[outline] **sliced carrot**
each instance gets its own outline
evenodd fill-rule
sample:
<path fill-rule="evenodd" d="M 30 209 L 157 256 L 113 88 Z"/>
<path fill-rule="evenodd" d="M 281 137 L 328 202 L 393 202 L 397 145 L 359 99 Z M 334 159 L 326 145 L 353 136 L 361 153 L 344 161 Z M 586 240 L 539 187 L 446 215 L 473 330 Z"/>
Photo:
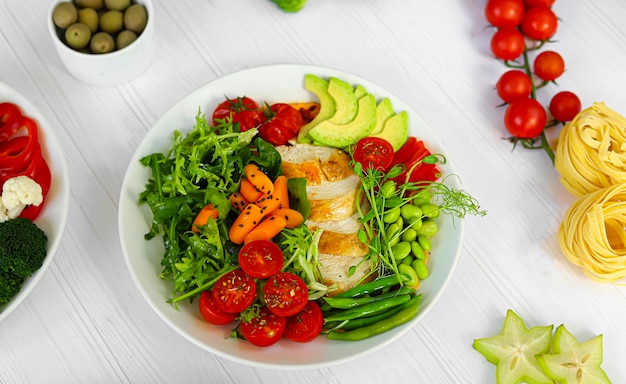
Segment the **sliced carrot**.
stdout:
<path fill-rule="evenodd" d="M 231 206 L 239 212 L 242 212 L 245 207 L 249 202 L 248 200 L 244 198 L 242 194 L 239 192 L 235 192 L 229 196 L 229 201 L 230 199 Z"/>
<path fill-rule="evenodd" d="M 280 216 L 286 219 L 286 226 L 284 227 L 292 229 L 297 227 L 303 224 L 304 220 L 303 215 L 299 211 L 289 208 L 279 208 L 272 213 L 272 216 Z"/>
<path fill-rule="evenodd" d="M 195 218 L 192 224 L 192 231 L 198 233 L 199 231 L 198 227 L 200 227 L 207 224 L 209 219 L 214 219 L 215 221 L 218 217 L 218 211 L 211 202 L 202 208 Z"/>
<path fill-rule="evenodd" d="M 280 233 L 285 226 L 287 222 L 284 218 L 280 216 L 273 215 L 268 217 L 263 220 L 251 231 L 246 235 L 244 239 L 244 243 L 248 243 L 255 240 L 270 240 Z"/>
<path fill-rule="evenodd" d="M 247 179 L 242 179 L 240 186 L 240 192 L 243 197 L 249 202 L 254 202 L 258 200 L 263 194 L 263 192 L 257 188 Z"/>
<path fill-rule="evenodd" d="M 279 175 L 274 182 L 274 194 L 280 201 L 280 208 L 290 208 L 289 203 L 289 199 L 287 181 L 287 177 L 283 175 Z"/>
<path fill-rule="evenodd" d="M 264 193 L 268 194 L 273 192 L 274 186 L 270 178 L 266 175 L 259 169 L 257 165 L 251 163 L 244 166 L 244 171 L 247 180 L 253 184 L 257 189 Z"/>
<path fill-rule="evenodd" d="M 255 203 L 257 205 L 261 208 L 264 216 L 268 216 L 274 211 L 280 207 L 281 201 L 279 198 L 273 194 L 265 194 L 260 197 Z"/>
<path fill-rule="evenodd" d="M 250 202 L 235 220 L 229 231 L 229 239 L 236 244 L 241 244 L 248 233 L 250 233 L 260 222 L 263 216 L 262 215 L 261 208 Z"/>

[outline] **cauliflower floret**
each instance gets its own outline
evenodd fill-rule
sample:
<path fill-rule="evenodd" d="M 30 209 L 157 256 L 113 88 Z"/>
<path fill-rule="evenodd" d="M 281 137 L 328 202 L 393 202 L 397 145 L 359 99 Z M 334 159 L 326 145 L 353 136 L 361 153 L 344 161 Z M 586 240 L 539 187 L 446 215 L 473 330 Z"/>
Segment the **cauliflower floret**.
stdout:
<path fill-rule="evenodd" d="M 2 195 L 0 199 L 0 222 L 15 218 L 19 216 L 26 206 L 30 205 L 39 206 L 43 200 L 43 195 L 41 186 L 32 179 L 26 176 L 18 176 L 5 181 L 3 188 Z"/>

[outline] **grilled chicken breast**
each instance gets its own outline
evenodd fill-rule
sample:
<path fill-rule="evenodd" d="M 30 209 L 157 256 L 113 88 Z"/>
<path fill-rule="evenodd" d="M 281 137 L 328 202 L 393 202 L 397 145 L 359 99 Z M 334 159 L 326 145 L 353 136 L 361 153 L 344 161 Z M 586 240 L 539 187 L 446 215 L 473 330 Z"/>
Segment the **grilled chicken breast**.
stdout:
<path fill-rule="evenodd" d="M 328 294 L 332 296 L 344 291 L 371 277 L 371 262 L 364 258 L 368 252 L 367 246 L 358 240 L 357 234 L 362 225 L 358 222 L 359 215 L 356 209 L 357 203 L 357 192 L 360 187 L 360 178 L 352 172 L 349 166 L 350 156 L 339 149 L 305 144 L 276 147 L 282 157 L 283 174 L 289 178 L 294 177 L 307 178 L 307 195 L 311 205 L 311 214 L 305 224 L 313 230 L 322 229 L 319 245 L 320 272 L 326 286 L 336 285 L 336 289 Z M 352 267 L 356 268 L 353 273 L 348 273 Z"/>

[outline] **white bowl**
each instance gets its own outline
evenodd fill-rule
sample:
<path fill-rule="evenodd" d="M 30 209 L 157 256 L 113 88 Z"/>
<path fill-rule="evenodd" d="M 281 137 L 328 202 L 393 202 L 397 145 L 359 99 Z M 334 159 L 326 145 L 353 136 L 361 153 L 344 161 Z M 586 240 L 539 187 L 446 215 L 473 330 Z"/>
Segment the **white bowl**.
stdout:
<path fill-rule="evenodd" d="M 172 143 L 172 132 L 176 129 L 185 132 L 193 128 L 198 108 L 209 118 L 215 106 L 225 97 L 248 96 L 260 102 L 290 102 L 313 101 L 315 97 L 303 87 L 304 75 L 309 72 L 324 77 L 335 76 L 354 84 L 361 84 L 379 98 L 390 97 L 396 110 L 407 110 L 410 115 L 410 133 L 422 139 L 433 152 L 446 155 L 440 142 L 420 117 L 406 104 L 382 88 L 362 78 L 343 72 L 322 67 L 299 65 L 277 65 L 243 70 L 218 79 L 203 86 L 181 100 L 164 115 L 148 133 L 133 155 L 123 182 L 119 203 L 119 228 L 122 247 L 130 273 L 143 296 L 163 320 L 188 340 L 211 352 L 228 359 L 253 366 L 281 369 L 319 368 L 349 361 L 382 348 L 398 338 L 418 323 L 435 304 L 450 279 L 458 258 L 463 230 L 463 221 L 443 214 L 439 220 L 439 232 L 433 240 L 433 249 L 430 261 L 430 276 L 423 281 L 419 290 L 422 294 L 422 302 L 419 314 L 413 321 L 380 335 L 358 342 L 332 341 L 323 336 L 304 344 L 283 340 L 268 348 L 258 348 L 247 342 L 226 337 L 230 331 L 229 326 L 214 326 L 204 321 L 197 308 L 197 302 L 180 304 L 178 310 L 166 302 L 172 291 L 172 284 L 159 278 L 164 247 L 161 237 L 146 242 L 144 237 L 151 225 L 152 214 L 146 205 L 138 205 L 138 198 L 151 175 L 149 170 L 140 164 L 139 159 L 154 152 L 166 153 Z M 449 162 L 440 168 L 445 175 L 454 173 Z M 450 187 L 458 188 L 455 178 L 449 178 Z"/>
<path fill-rule="evenodd" d="M 64 155 L 53 129 L 45 118 L 31 102 L 15 90 L 0 81 L 0 102 L 11 102 L 16 104 L 20 107 L 22 114 L 28 115 L 38 123 L 39 139 L 43 155 L 48 164 L 52 176 L 50 189 L 46 198 L 46 204 L 35 222 L 46 234 L 48 238 L 47 249 L 47 254 L 41 267 L 23 283 L 20 291 L 11 301 L 0 306 L 0 321 L 10 315 L 36 286 L 51 264 L 61 240 L 65 227 L 68 215 L 70 193 L 68 172 Z"/>
<path fill-rule="evenodd" d="M 123 49 L 105 54 L 92 54 L 79 52 L 67 46 L 60 38 L 56 27 L 53 22 L 52 15 L 54 9 L 58 3 L 72 0 L 54 0 L 50 7 L 47 20 L 49 33 L 57 52 L 68 72 L 76 78 L 86 83 L 97 86 L 113 86 L 125 83 L 134 79 L 146 70 L 153 58 L 155 47 L 154 36 L 155 24 L 154 9 L 152 0 L 136 0 L 136 3 L 145 5 L 148 15 L 148 19 L 145 29 L 135 41 Z"/>

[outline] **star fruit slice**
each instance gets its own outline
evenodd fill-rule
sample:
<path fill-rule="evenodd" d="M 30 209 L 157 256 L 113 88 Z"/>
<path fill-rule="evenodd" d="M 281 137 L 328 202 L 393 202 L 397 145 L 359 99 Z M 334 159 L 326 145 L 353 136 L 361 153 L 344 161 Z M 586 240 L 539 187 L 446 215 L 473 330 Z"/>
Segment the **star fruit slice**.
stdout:
<path fill-rule="evenodd" d="M 580 344 L 573 335 L 566 329 L 564 325 L 560 325 L 555 331 L 552 349 L 552 353 L 540 355 L 537 358 L 540 365 L 548 375 L 561 384 L 610 384 L 611 382 L 605 372 L 600 366 L 603 359 L 602 334 Z"/>
<path fill-rule="evenodd" d="M 539 364 L 536 356 L 547 353 L 551 345 L 553 325 L 543 326 L 536 326 L 528 329 L 522 319 L 513 311 L 509 309 L 506 315 L 504 326 L 501 334 L 486 338 L 474 339 L 473 348 L 483 355 L 488 361 L 496 366 L 496 384 L 516 384 L 524 382 L 530 384 L 553 384 L 553 380 L 547 376 Z"/>

